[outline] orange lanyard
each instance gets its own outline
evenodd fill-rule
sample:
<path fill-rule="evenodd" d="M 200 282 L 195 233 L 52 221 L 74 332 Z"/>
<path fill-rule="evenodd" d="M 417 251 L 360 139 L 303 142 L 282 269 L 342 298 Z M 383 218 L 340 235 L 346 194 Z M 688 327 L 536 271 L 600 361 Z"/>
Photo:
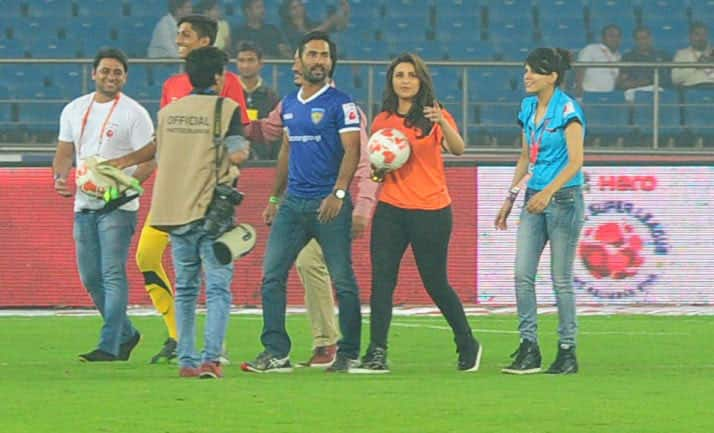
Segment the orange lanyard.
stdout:
<path fill-rule="evenodd" d="M 90 113 L 94 103 L 96 94 L 92 98 L 92 99 L 82 119 L 80 134 L 78 141 L 78 145 L 77 154 L 81 156 L 82 139 L 84 134 Z M 106 126 L 114 111 L 119 101 L 121 93 L 117 93 L 109 112 L 103 122 L 100 130 L 99 141 L 99 150 L 101 150 L 102 143 Z"/>

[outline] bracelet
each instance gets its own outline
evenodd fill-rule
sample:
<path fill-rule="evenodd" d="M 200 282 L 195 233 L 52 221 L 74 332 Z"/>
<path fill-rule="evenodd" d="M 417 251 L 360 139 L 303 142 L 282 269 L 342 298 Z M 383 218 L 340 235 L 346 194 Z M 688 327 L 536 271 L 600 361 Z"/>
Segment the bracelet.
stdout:
<path fill-rule="evenodd" d="M 281 200 L 280 197 L 276 196 L 270 196 L 269 199 L 269 203 L 272 204 L 279 204 Z"/>
<path fill-rule="evenodd" d="M 518 188 L 517 186 L 510 189 L 506 198 L 508 200 L 515 202 L 519 194 L 520 190 L 520 188 Z"/>

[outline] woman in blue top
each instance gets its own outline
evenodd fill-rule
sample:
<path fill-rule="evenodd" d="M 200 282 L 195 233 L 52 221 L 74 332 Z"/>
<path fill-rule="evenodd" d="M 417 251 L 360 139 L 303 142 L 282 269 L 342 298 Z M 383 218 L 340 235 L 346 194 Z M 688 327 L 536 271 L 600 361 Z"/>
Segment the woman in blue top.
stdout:
<path fill-rule="evenodd" d="M 584 220 L 584 204 L 581 186 L 583 182 L 582 166 L 584 153 L 583 146 L 586 122 L 581 108 L 575 100 L 558 88 L 570 66 L 570 56 L 566 50 L 553 48 L 538 48 L 531 52 L 525 62 L 524 82 L 527 92 L 536 95 L 527 97 L 522 102 L 518 120 L 523 130 L 522 149 L 508 195 L 495 220 L 496 229 L 507 229 L 506 221 L 519 192 L 518 185 L 526 176 L 530 175 L 517 234 L 515 273 L 515 285 L 521 342 L 512 363 L 501 371 L 513 374 L 527 374 L 540 372 L 541 356 L 537 341 L 537 305 L 535 289 L 535 278 L 539 261 L 546 243 L 550 241 L 551 255 L 551 274 L 559 315 L 559 338 L 557 358 L 546 372 L 553 374 L 570 374 L 579 371 L 575 354 L 576 320 L 575 298 L 573 286 L 573 266 L 578 239 Z"/>

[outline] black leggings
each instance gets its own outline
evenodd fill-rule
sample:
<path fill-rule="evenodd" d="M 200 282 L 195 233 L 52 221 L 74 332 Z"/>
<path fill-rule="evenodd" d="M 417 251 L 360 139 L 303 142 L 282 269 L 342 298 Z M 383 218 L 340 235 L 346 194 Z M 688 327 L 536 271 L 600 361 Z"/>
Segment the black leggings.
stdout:
<path fill-rule="evenodd" d="M 421 279 L 429 295 L 442 313 L 454 332 L 456 344 L 460 346 L 471 337 L 471 331 L 460 299 L 448 282 L 447 271 L 448 246 L 452 227 L 452 212 L 450 206 L 439 210 L 406 210 L 379 201 L 372 223 L 371 239 L 372 291 L 370 300 L 371 312 L 371 345 L 387 349 L 387 337 L 392 315 L 393 293 L 396 286 L 401 259 L 408 245 L 411 245 Z"/>

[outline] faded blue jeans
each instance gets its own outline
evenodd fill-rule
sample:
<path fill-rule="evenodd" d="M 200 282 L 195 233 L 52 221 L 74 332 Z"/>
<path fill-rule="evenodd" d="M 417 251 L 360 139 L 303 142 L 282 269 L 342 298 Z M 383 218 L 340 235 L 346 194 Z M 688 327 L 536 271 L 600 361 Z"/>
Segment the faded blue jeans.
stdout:
<path fill-rule="evenodd" d="M 526 211 L 525 204 L 521 213 L 517 236 L 517 248 L 515 270 L 515 283 L 520 335 L 522 339 L 537 342 L 537 304 L 535 288 L 535 278 L 540 259 L 546 243 L 550 242 L 551 254 L 551 275 L 559 316 L 559 343 L 571 345 L 575 344 L 577 329 L 575 298 L 573 283 L 573 265 L 576 253 L 577 244 L 584 221 L 584 201 L 581 187 L 568 187 L 557 191 L 543 213 L 535 214 Z M 538 191 L 528 189 L 526 193 L 524 204 Z"/>
<path fill-rule="evenodd" d="M 128 281 L 126 271 L 126 265 L 131 238 L 134 233 L 137 219 L 137 212 L 118 209 L 105 213 L 89 211 L 75 213 L 74 220 L 73 235 L 75 242 L 77 263 L 81 281 L 90 295 L 104 322 L 101 331 L 98 349 L 116 356 L 119 352 L 120 344 L 127 342 L 137 332 L 128 318 L 126 312 L 128 301 Z"/>
<path fill-rule="evenodd" d="M 175 303 L 178 338 L 177 353 L 180 367 L 196 367 L 202 362 L 217 361 L 220 357 L 228 323 L 232 298 L 231 287 L 234 268 L 233 262 L 223 266 L 218 262 L 212 249 L 213 239 L 203 230 L 203 221 L 192 223 L 170 234 L 174 267 L 176 276 Z M 204 330 L 204 349 L 200 357 L 196 351 L 196 307 L 201 284 L 201 270 L 203 270 L 206 281 L 206 301 L 207 315 Z"/>
<path fill-rule="evenodd" d="M 353 360 L 359 357 L 361 330 L 361 317 L 359 292 L 352 266 L 352 241 L 351 237 L 352 203 L 349 195 L 345 198 L 339 214 L 332 220 L 326 223 L 319 223 L 317 216 L 322 199 L 305 199 L 287 195 L 282 201 L 272 225 L 264 257 L 262 291 L 263 318 L 264 322 L 261 340 L 266 350 L 274 356 L 281 358 L 288 356 L 291 348 L 291 342 L 286 330 L 286 284 L 288 273 L 293 266 L 298 254 L 311 238 L 316 238 L 322 249 L 328 270 L 336 290 L 339 306 L 339 322 L 342 338 L 338 343 L 338 352 Z"/>

